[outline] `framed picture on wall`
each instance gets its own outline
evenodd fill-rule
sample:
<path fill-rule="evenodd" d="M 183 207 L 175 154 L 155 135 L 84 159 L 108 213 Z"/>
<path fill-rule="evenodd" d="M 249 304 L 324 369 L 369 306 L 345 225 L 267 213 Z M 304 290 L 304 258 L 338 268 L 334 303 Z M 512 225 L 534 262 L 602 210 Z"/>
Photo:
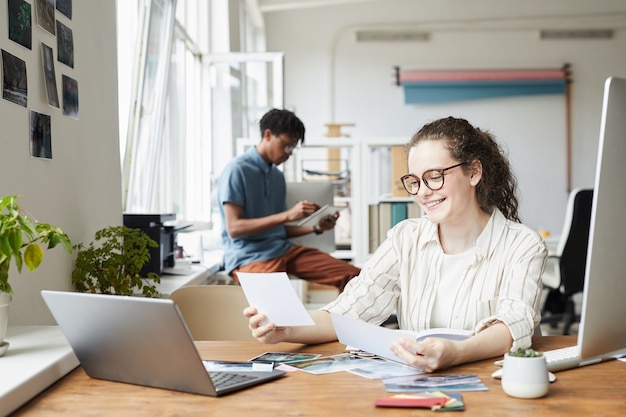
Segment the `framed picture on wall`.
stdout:
<path fill-rule="evenodd" d="M 77 120 L 79 119 L 78 88 L 77 81 L 65 75 L 62 75 L 63 109 L 63 115 L 69 116 Z"/>
<path fill-rule="evenodd" d="M 37 20 L 37 24 L 42 28 L 50 33 L 50 34 L 55 35 L 55 0 L 35 0 L 35 7 Z"/>
<path fill-rule="evenodd" d="M 51 116 L 36 112 L 31 110 L 30 115 L 30 156 L 36 158 L 52 159 L 51 132 Z"/>
<path fill-rule="evenodd" d="M 46 45 L 42 41 L 41 45 L 42 55 L 42 62 L 46 91 L 49 105 L 59 108 L 60 107 L 57 87 L 52 48 Z"/>
<path fill-rule="evenodd" d="M 9 38 L 19 44 L 29 49 L 32 49 L 32 28 L 31 5 L 23 0 L 8 0 L 8 14 L 9 34 Z"/>
<path fill-rule="evenodd" d="M 26 66 L 25 61 L 20 59 L 4 50 L 2 50 L 3 74 L 3 98 L 14 103 L 24 107 L 27 107 L 28 88 Z"/>
<path fill-rule="evenodd" d="M 62 14 L 71 20 L 72 18 L 72 0 L 56 0 L 56 9 Z"/>
<path fill-rule="evenodd" d="M 57 49 L 58 61 L 63 63 L 68 66 L 72 68 L 74 67 L 74 59 L 73 36 L 72 30 L 69 27 L 58 21 L 57 22 Z"/>

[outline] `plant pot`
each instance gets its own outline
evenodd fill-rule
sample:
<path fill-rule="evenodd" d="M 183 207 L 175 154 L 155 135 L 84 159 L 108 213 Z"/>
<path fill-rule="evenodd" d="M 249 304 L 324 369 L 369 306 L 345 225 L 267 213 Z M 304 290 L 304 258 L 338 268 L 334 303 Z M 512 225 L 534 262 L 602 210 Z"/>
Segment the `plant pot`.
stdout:
<path fill-rule="evenodd" d="M 11 294 L 4 292 L 0 292 L 0 357 L 5 354 L 9 346 L 8 342 L 5 342 L 6 330 L 7 330 L 8 322 L 9 307 L 11 300 Z"/>
<path fill-rule="evenodd" d="M 549 377 L 546 360 L 544 356 L 534 357 L 528 357 L 512 356 L 507 353 L 504 359 L 502 375 L 502 387 L 505 393 L 511 396 L 519 398 L 540 398 L 547 394 L 549 387 Z"/>

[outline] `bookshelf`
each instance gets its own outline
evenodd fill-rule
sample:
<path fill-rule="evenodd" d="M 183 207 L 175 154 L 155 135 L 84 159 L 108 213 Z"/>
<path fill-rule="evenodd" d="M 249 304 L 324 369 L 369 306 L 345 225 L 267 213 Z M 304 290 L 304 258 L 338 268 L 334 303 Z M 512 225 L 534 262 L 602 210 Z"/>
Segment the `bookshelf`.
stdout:
<path fill-rule="evenodd" d="M 349 216 L 350 230 L 349 242 L 338 241 L 338 246 L 349 246 L 343 257 L 350 259 L 356 265 L 362 266 L 386 233 L 387 225 L 391 224 L 391 210 L 395 209 L 399 212 L 404 212 L 407 217 L 419 216 L 419 208 L 406 193 L 394 191 L 393 180 L 397 180 L 398 172 L 406 170 L 406 161 L 398 161 L 400 153 L 397 148 L 406 145 L 407 137 L 315 137 L 306 139 L 304 146 L 285 163 L 284 171 L 288 181 L 310 181 L 323 179 L 307 178 L 306 168 L 312 166 L 310 161 L 317 161 L 316 170 L 323 171 L 330 167 L 342 167 L 342 172 L 347 170 L 349 177 L 348 193 L 343 192 L 335 194 L 335 204 L 347 204 L 350 208 Z M 329 149 L 335 149 L 332 155 L 338 156 L 341 161 L 328 162 Z"/>

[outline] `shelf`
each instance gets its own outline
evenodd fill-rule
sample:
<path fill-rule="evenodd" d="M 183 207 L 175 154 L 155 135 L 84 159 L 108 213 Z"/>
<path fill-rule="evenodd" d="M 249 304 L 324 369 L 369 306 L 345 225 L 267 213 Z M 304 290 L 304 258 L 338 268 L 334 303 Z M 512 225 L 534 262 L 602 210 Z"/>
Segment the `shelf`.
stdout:
<path fill-rule="evenodd" d="M 388 173 L 389 181 L 388 189 L 376 193 L 375 180 L 377 170 L 391 169 L 390 164 L 375 163 L 372 159 L 376 157 L 377 153 L 371 151 L 381 148 L 403 146 L 408 142 L 406 137 L 316 137 L 307 139 L 302 148 L 286 163 L 285 172 L 293 176 L 289 181 L 302 181 L 301 167 L 303 159 L 317 159 L 328 156 L 327 148 L 340 148 L 340 156 L 347 159 L 350 172 L 350 196 L 335 196 L 336 203 L 343 202 L 350 204 L 351 212 L 351 247 L 352 261 L 356 266 L 363 265 L 369 256 L 370 251 L 369 244 L 370 235 L 369 226 L 369 204 L 373 201 L 377 203 L 385 193 L 391 192 L 391 182 L 392 172 Z M 381 200 L 387 201 L 412 202 L 411 197 L 393 197 L 389 200 L 385 198 Z"/>

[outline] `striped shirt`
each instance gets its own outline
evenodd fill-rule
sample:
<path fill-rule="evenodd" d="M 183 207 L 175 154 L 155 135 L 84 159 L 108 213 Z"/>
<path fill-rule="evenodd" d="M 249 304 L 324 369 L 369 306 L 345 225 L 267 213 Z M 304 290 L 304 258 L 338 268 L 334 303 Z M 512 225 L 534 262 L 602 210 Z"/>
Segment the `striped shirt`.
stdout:
<path fill-rule="evenodd" d="M 477 240 L 473 257 L 459 257 L 466 264 L 461 268 L 452 269 L 465 272 L 458 278 L 459 284 L 450 294 L 452 310 L 447 319 L 450 328 L 471 330 L 478 332 L 497 322 L 502 322 L 508 326 L 514 341 L 512 349 L 530 347 L 533 330 L 540 320 L 541 279 L 548 253 L 543 241 L 537 233 L 524 225 L 507 220 L 499 210 L 495 209 L 489 221 Z M 323 309 L 376 324 L 380 324 L 392 314 L 397 314 L 399 328 L 418 332 L 430 328 L 432 310 L 440 281 L 444 254 L 438 238 L 438 226 L 425 218 L 403 220 L 389 231 L 386 239 L 367 262 L 358 277 L 352 279 L 337 299 Z"/>

